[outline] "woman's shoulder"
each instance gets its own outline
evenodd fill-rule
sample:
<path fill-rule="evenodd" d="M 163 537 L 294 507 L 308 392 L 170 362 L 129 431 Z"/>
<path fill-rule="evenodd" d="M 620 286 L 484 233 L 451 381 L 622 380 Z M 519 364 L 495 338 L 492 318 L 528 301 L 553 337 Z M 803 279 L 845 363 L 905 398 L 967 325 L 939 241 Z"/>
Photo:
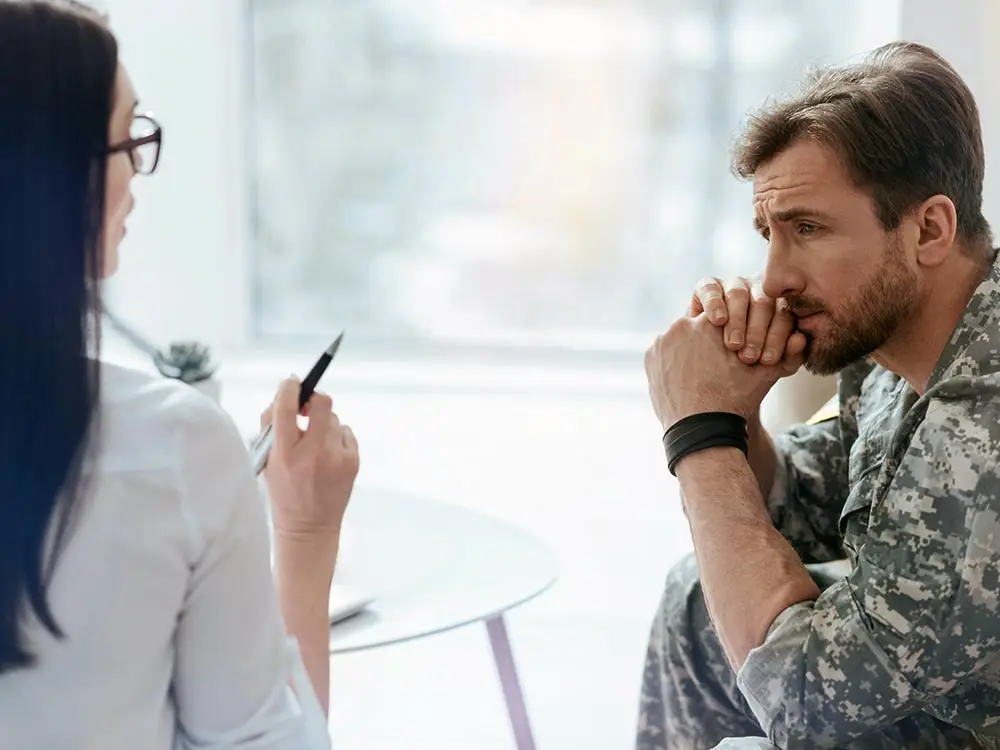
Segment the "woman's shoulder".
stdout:
<path fill-rule="evenodd" d="M 123 416 L 130 422 L 150 428 L 162 427 L 169 429 L 192 427 L 199 429 L 229 425 L 231 421 L 227 414 L 214 400 L 187 384 L 157 375 L 106 362 L 101 362 L 101 387 L 100 406 L 104 416 Z"/>
<path fill-rule="evenodd" d="M 102 455 L 110 469 L 116 462 L 139 465 L 131 468 L 148 467 L 152 464 L 169 464 L 180 470 L 210 456 L 216 460 L 246 460 L 246 451 L 233 420 L 214 400 L 186 384 L 115 364 L 102 362 L 99 431 L 102 437 Z"/>
<path fill-rule="evenodd" d="M 259 493 L 247 448 L 233 420 L 215 401 L 188 385 L 116 365 L 102 363 L 100 415 L 97 430 L 99 448 L 94 455 L 98 486 L 108 488 L 130 488 L 127 493 L 133 500 L 157 495 L 172 498 L 168 506 L 177 508 L 193 533 L 196 546 L 223 528 L 237 498 Z"/>

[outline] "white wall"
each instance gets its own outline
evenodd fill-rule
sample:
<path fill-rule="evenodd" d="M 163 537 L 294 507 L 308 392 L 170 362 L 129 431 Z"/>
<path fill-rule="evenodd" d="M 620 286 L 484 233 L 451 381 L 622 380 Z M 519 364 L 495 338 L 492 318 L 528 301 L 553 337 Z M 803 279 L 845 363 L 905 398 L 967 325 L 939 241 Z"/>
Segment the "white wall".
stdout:
<path fill-rule="evenodd" d="M 904 39 L 929 44 L 946 57 L 965 80 L 976 97 L 980 110 L 983 126 L 987 165 L 984 200 L 986 217 L 993 225 L 995 234 L 1000 235 L 1000 4 L 994 0 L 961 0 L 957 2 L 943 3 L 938 0 L 905 0 L 901 34 Z"/>
<path fill-rule="evenodd" d="M 243 169 L 247 78 L 244 0 L 102 0 L 121 43 L 123 61 L 131 72 L 143 103 L 159 115 L 165 130 L 163 159 L 156 176 L 135 181 L 138 209 L 131 219 L 119 276 L 110 286 L 110 299 L 117 309 L 158 340 L 195 335 L 227 354 L 249 345 L 250 266 L 247 248 L 248 216 Z M 901 7 L 902 36 L 930 43 L 951 59 L 978 96 L 986 129 L 987 156 L 1000 158 L 1000 36 L 1000 3 L 983 0 L 951 2 L 944 11 L 939 0 L 873 0 L 867 12 L 882 15 Z M 987 216 L 1000 225 L 1000 166 L 987 172 Z"/>
<path fill-rule="evenodd" d="M 225 350 L 242 347 L 248 339 L 249 279 L 246 248 L 247 226 L 243 156 L 245 70 L 240 47 L 244 42 L 243 0 L 104 0 L 112 28 L 119 38 L 121 59 L 133 78 L 142 106 L 154 111 L 165 130 L 160 166 L 153 176 L 136 178 L 134 185 L 138 208 L 129 221 L 119 275 L 109 286 L 109 303 L 156 340 L 193 336 Z"/>

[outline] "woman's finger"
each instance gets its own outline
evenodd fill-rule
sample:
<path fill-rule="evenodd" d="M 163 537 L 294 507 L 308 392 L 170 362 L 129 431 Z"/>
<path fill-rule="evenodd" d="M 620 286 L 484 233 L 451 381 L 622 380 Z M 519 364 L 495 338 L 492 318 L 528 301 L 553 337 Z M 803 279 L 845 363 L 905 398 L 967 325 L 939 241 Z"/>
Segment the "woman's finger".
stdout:
<path fill-rule="evenodd" d="M 280 384 L 275 401 L 270 410 L 276 442 L 286 445 L 291 445 L 298 441 L 300 434 L 297 422 L 299 410 L 299 396 L 301 388 L 301 382 L 293 376 L 286 379 Z"/>
<path fill-rule="evenodd" d="M 332 399 L 326 394 L 318 391 L 313 394 L 308 403 L 309 407 L 309 422 L 303 438 L 304 444 L 307 440 L 309 444 L 322 444 L 325 440 L 333 422 L 336 418 L 332 410 Z"/>

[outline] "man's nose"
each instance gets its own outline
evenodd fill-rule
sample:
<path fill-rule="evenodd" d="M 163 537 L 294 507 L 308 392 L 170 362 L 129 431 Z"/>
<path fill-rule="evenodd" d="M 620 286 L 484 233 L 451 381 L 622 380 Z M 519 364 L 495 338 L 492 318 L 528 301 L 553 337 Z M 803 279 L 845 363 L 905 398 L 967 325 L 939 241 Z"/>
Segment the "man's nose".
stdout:
<path fill-rule="evenodd" d="M 803 274 L 792 261 L 788 247 L 780 238 L 772 236 L 768 252 L 766 265 L 761 279 L 762 289 L 767 296 L 773 299 L 784 297 L 793 297 L 802 293 L 805 285 Z"/>

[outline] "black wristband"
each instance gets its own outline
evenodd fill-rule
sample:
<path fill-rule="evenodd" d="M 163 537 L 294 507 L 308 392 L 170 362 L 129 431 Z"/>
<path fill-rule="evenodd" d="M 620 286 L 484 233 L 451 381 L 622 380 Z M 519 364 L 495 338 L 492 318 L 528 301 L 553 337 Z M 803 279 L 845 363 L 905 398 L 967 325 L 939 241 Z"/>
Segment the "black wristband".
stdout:
<path fill-rule="evenodd" d="M 691 453 L 714 447 L 734 447 L 748 455 L 748 436 L 746 420 L 739 415 L 727 412 L 707 412 L 689 416 L 675 423 L 664 433 L 663 442 L 668 462 L 668 468 L 672 475 L 676 476 L 675 467 L 680 460 Z"/>

